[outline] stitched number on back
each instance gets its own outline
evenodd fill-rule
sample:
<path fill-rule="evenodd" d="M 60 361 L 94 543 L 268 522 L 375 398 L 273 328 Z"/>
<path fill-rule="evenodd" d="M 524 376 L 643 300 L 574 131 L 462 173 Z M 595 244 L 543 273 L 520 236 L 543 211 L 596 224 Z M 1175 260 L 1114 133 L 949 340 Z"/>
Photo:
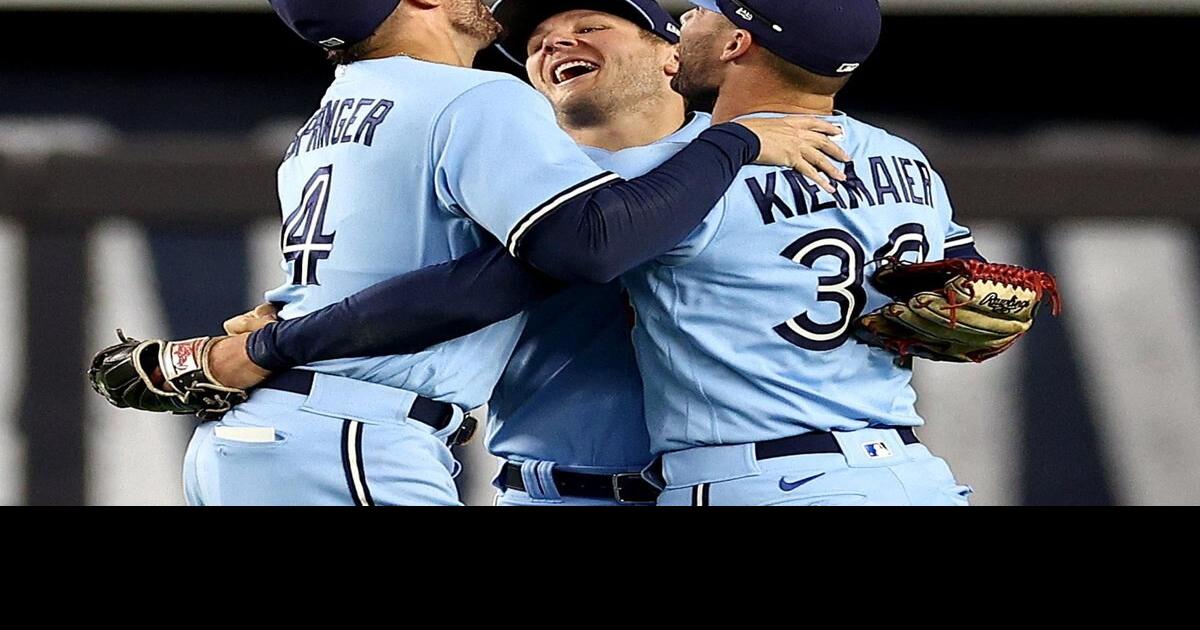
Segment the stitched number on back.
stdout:
<path fill-rule="evenodd" d="M 829 350 L 844 344 L 850 333 L 850 325 L 861 315 L 866 301 L 862 273 L 864 254 L 862 246 L 848 233 L 835 229 L 826 229 L 811 233 L 795 241 L 782 252 L 781 256 L 811 269 L 816 260 L 830 256 L 841 261 L 838 274 L 818 277 L 817 301 L 837 303 L 840 308 L 838 320 L 827 323 L 816 323 L 804 312 L 772 329 L 790 343 L 809 350 Z"/>
<path fill-rule="evenodd" d="M 335 233 L 324 234 L 324 223 L 331 188 L 332 164 L 317 170 L 304 186 L 299 205 L 284 221 L 281 243 L 285 261 L 293 262 L 293 272 L 292 285 L 318 285 L 317 264 L 319 260 L 327 259 L 332 251 Z"/>
<path fill-rule="evenodd" d="M 875 260 L 891 257 L 902 258 L 903 254 L 910 252 L 916 253 L 916 259 L 909 262 L 921 263 L 926 259 L 929 249 L 929 243 L 925 235 L 924 226 L 918 223 L 909 223 L 898 226 L 890 233 L 888 243 L 874 252 Z"/>
<path fill-rule="evenodd" d="M 863 312 L 866 302 L 864 287 L 864 248 L 847 232 L 836 229 L 827 229 L 811 233 L 789 245 L 781 254 L 785 258 L 809 268 L 821 257 L 831 256 L 841 260 L 840 273 L 818 278 L 817 300 L 839 304 L 839 319 L 830 323 L 815 323 L 805 312 L 775 327 L 775 332 L 794 345 L 810 350 L 829 350 L 839 347 L 849 338 L 851 325 Z M 915 263 L 924 262 L 930 248 L 922 223 L 905 223 L 891 231 L 887 244 L 874 251 L 874 259 L 892 257 L 901 258 L 907 253 L 915 254 Z"/>

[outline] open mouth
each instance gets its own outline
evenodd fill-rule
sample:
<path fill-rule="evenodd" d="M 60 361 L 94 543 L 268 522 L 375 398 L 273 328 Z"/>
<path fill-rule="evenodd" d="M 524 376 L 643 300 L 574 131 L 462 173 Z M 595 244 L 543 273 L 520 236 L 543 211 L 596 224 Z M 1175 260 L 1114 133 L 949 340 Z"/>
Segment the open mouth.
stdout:
<path fill-rule="evenodd" d="M 578 78 L 595 72 L 600 69 L 600 65 L 584 60 L 570 60 L 560 63 L 554 67 L 551 73 L 554 85 L 561 85 Z"/>

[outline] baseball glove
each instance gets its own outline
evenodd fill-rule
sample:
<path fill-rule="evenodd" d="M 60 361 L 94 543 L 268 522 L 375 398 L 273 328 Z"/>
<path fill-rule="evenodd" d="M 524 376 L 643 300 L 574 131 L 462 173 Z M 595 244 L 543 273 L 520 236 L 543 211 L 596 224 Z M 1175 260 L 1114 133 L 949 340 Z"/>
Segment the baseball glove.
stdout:
<path fill-rule="evenodd" d="M 953 259 L 915 264 L 889 259 L 883 261 L 871 281 L 874 286 L 895 301 L 860 318 L 854 334 L 865 343 L 895 352 L 903 361 L 913 356 L 939 361 L 962 362 L 981 362 L 1006 350 L 1032 326 L 1034 316 L 1044 296 L 1050 298 L 1053 315 L 1059 315 L 1061 304 L 1054 277 L 1046 272 L 968 259 Z"/>
<path fill-rule="evenodd" d="M 208 367 L 208 352 L 215 338 L 203 337 L 181 341 L 143 340 L 129 339 L 118 329 L 119 343 L 104 349 L 95 355 L 88 373 L 89 380 L 94 390 L 116 407 L 180 414 L 195 414 L 204 419 L 217 419 L 233 406 L 247 400 L 247 391 L 225 386 L 212 377 Z"/>

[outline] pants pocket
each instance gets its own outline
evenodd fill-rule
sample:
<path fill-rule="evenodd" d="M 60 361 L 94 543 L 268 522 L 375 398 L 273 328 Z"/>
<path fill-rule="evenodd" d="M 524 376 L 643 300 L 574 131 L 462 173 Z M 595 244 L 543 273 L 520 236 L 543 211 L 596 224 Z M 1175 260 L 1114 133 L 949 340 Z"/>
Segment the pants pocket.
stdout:
<path fill-rule="evenodd" d="M 218 422 L 212 427 L 211 438 L 213 444 L 222 447 L 239 449 L 243 448 L 258 449 L 277 447 L 281 446 L 288 441 L 288 435 L 270 426 L 231 426 Z"/>

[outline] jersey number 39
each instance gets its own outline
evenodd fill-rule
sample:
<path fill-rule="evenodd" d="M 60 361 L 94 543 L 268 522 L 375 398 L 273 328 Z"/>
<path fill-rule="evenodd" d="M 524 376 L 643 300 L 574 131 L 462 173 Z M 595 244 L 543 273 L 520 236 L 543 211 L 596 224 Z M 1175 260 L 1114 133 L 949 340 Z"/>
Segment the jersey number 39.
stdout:
<path fill-rule="evenodd" d="M 818 259 L 826 256 L 837 258 L 841 262 L 838 274 L 819 277 L 816 297 L 818 301 L 836 303 L 840 309 L 837 321 L 829 323 L 815 323 L 805 311 L 772 329 L 785 340 L 804 349 L 820 351 L 831 350 L 842 345 L 850 337 L 851 325 L 863 312 L 866 302 L 866 294 L 863 287 L 865 258 L 863 246 L 848 232 L 838 229 L 825 229 L 810 233 L 792 243 L 779 254 L 785 258 L 810 269 Z M 928 254 L 929 244 L 922 225 L 918 223 L 906 223 L 891 232 L 888 243 L 874 252 L 873 260 L 893 256 L 898 258 L 909 251 L 916 255 L 916 262 L 922 262 Z"/>

